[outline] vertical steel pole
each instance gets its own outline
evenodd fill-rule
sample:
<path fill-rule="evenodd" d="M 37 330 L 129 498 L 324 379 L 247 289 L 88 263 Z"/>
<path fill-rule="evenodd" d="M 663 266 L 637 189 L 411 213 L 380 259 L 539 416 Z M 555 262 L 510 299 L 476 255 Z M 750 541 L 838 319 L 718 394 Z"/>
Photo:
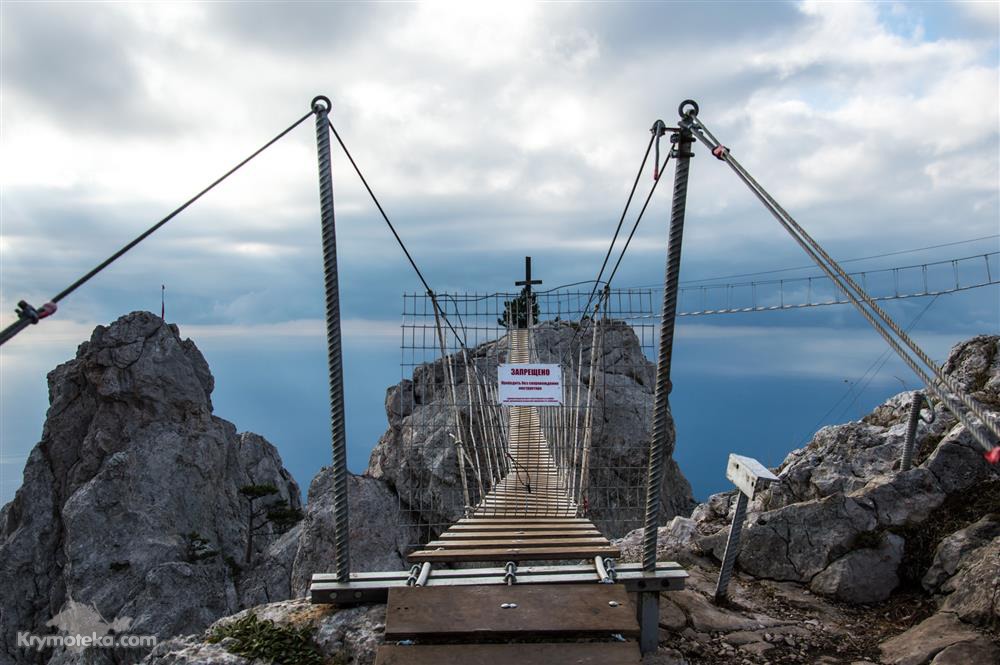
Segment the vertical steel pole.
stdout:
<path fill-rule="evenodd" d="M 720 602 L 726 598 L 728 586 L 739 550 L 741 533 L 746 513 L 748 502 L 748 496 L 739 490 L 735 512 L 731 525 L 715 594 L 715 602 Z"/>
<path fill-rule="evenodd" d="M 348 480 L 346 443 L 339 292 L 332 179 L 328 114 L 332 105 L 328 98 L 319 95 L 311 102 L 315 115 L 318 162 L 324 268 L 331 414 L 333 487 L 334 498 L 333 513 L 334 518 L 335 574 L 338 582 L 349 582 L 350 570 L 349 547 Z"/>
<path fill-rule="evenodd" d="M 673 428 L 669 409 L 670 377 L 678 291 L 683 230 L 690 159 L 693 136 L 690 131 L 682 129 L 677 135 L 677 148 L 676 167 L 665 279 L 652 430 L 647 479 L 643 550 L 643 570 L 655 571 L 657 531 L 660 511 L 662 477 L 668 443 Z"/>
<path fill-rule="evenodd" d="M 917 429 L 920 418 L 920 413 L 924 399 L 923 392 L 916 391 L 913 396 L 910 409 L 907 429 L 900 467 L 900 472 L 908 471 L 912 465 L 912 459 L 913 451 Z"/>
<path fill-rule="evenodd" d="M 693 136 L 687 123 L 697 114 L 697 105 L 687 100 L 680 105 L 681 129 L 670 139 L 676 142 L 676 165 L 666 268 L 654 404 L 652 435 L 650 440 L 643 540 L 643 570 L 648 573 L 656 570 L 657 531 L 660 518 L 661 488 L 667 448 L 673 436 L 673 424 L 669 406 L 671 362 L 677 304 L 682 242 L 691 151 Z M 655 652 L 658 646 L 659 591 L 639 593 L 640 647 L 643 654 Z"/>

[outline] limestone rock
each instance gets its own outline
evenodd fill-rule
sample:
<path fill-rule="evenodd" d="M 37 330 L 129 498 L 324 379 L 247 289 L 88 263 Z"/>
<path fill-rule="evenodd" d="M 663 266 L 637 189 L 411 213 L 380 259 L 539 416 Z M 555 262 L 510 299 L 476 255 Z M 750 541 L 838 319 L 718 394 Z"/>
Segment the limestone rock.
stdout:
<path fill-rule="evenodd" d="M 877 525 L 874 513 L 856 499 L 838 494 L 818 500 L 789 505 L 777 510 L 757 515 L 744 531 L 738 560 L 742 569 L 753 575 L 770 579 L 808 582 L 836 559 L 849 552 L 859 534 L 873 530 Z"/>
<path fill-rule="evenodd" d="M 351 571 L 358 572 L 406 569 L 404 554 L 417 541 L 417 534 L 405 528 L 396 495 L 392 493 L 384 482 L 367 476 L 350 475 L 348 479 L 350 555 Z M 302 531 L 292 568 L 290 596 L 302 596 L 307 592 L 312 574 L 334 571 L 334 519 L 331 468 L 325 467 L 316 477 L 310 487 L 307 515 L 301 526 Z"/>
<path fill-rule="evenodd" d="M 662 560 L 667 557 L 683 555 L 689 547 L 696 533 L 696 522 L 689 518 L 677 516 L 673 518 L 667 526 L 661 527 L 657 530 L 657 559 Z M 629 533 L 626 537 L 614 542 L 621 550 L 620 561 L 642 561 L 642 547 L 643 533 L 642 528 Z"/>
<path fill-rule="evenodd" d="M 957 573 L 941 586 L 941 591 L 949 594 L 942 607 L 943 610 L 955 612 L 958 617 L 964 621 L 984 626 L 1000 622 L 1000 535 L 985 545 L 973 550 L 959 560 Z"/>
<path fill-rule="evenodd" d="M 960 564 L 966 556 L 1000 536 L 1000 515 L 990 514 L 973 524 L 947 537 L 937 546 L 932 565 L 921 582 L 927 591 L 934 591 L 958 571 Z"/>
<path fill-rule="evenodd" d="M 21 489 L 0 514 L 0 588 L 4 588 L 4 610 L 0 615 L 0 660 L 25 657 L 14 653 L 16 630 L 47 632 L 44 624 L 74 601 L 93 608 L 107 624 L 129 620 L 129 632 L 164 637 L 197 630 L 216 618 L 240 609 L 234 570 L 243 563 L 250 507 L 238 490 L 247 484 L 273 484 L 279 497 L 295 508 L 300 504 L 299 488 L 283 466 L 275 447 L 257 435 L 237 433 L 235 426 L 212 415 L 211 392 L 215 384 L 203 356 L 191 341 L 182 339 L 177 328 L 146 312 L 135 312 L 97 329 L 73 359 L 49 373 L 50 406 L 41 439 L 28 458 Z M 257 536 L 253 554 L 257 557 L 270 538 L 266 529 Z"/>
<path fill-rule="evenodd" d="M 335 552 L 332 483 L 332 467 L 324 467 L 313 480 L 309 489 L 307 506 L 304 519 L 290 531 L 274 542 L 261 556 L 257 565 L 241 585 L 241 596 L 244 605 L 263 604 L 307 595 L 313 573 L 334 573 Z M 348 474 L 348 502 L 350 549 L 350 567 L 353 572 L 400 570 L 406 568 L 404 557 L 410 547 L 417 542 L 419 534 L 405 526 L 406 520 L 400 512 L 398 498 L 383 481 L 366 476 Z"/>
<path fill-rule="evenodd" d="M 947 647 L 937 654 L 931 662 L 931 665 L 966 665 L 982 663 L 987 664 L 1000 662 L 1000 647 L 997 643 L 985 636 L 980 636 L 973 640 L 957 643 Z"/>
<path fill-rule="evenodd" d="M 904 540 L 897 535 L 885 532 L 878 546 L 873 548 L 856 549 L 836 560 L 811 580 L 810 588 L 815 592 L 853 603 L 870 603 L 886 599 L 899 584 L 897 569 L 903 557 Z"/>
<path fill-rule="evenodd" d="M 200 635 L 191 635 L 162 642 L 141 662 L 145 665 L 183 665 L 199 663 L 217 663 L 221 665 L 242 665 L 251 661 L 227 652 L 226 647 L 235 643 L 234 638 L 227 638 L 216 644 L 209 644 L 206 638 L 216 630 L 252 614 L 262 621 L 269 621 L 280 627 L 308 628 L 313 642 L 326 662 L 342 662 L 354 665 L 372 665 L 384 631 L 385 605 L 363 605 L 339 610 L 331 606 L 313 606 L 305 598 L 258 606 L 219 620 Z"/>
<path fill-rule="evenodd" d="M 980 640 L 980 634 L 964 624 L 951 613 L 941 612 L 934 615 L 907 631 L 883 642 L 879 646 L 882 656 L 882 661 L 888 665 L 923 665 L 930 662 L 939 654 L 953 645 Z"/>

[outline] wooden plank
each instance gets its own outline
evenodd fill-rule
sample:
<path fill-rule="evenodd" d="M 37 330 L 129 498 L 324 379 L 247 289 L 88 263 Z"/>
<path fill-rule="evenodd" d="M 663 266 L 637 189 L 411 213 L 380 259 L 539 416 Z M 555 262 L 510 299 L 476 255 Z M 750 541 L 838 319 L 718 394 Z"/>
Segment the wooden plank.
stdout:
<path fill-rule="evenodd" d="M 488 522 L 477 524 L 457 524 L 448 529 L 447 533 L 459 531 L 506 531 L 515 530 L 519 532 L 541 531 L 550 530 L 579 531 L 589 531 L 596 530 L 595 525 L 588 523 L 566 523 L 553 520 L 553 523 L 547 524 L 531 524 L 525 525 L 499 524 L 495 524 Z"/>
<path fill-rule="evenodd" d="M 534 531 L 516 530 L 475 531 L 469 530 L 450 530 L 440 535 L 438 540 L 453 540 L 460 539 L 464 540 L 485 539 L 519 538 L 523 539 L 534 538 L 554 538 L 603 537 L 598 530 L 573 530 L 565 529 L 563 530 L 538 530 Z"/>
<path fill-rule="evenodd" d="M 407 559 L 412 562 L 435 561 L 508 561 L 575 559 L 591 558 L 596 556 L 613 557 L 621 556 L 619 548 L 610 546 L 600 547 L 596 546 L 588 547 L 574 547 L 516 548 L 489 548 L 466 550 L 419 550 L 408 555 Z"/>
<path fill-rule="evenodd" d="M 638 636 L 638 626 L 634 609 L 623 586 L 594 584 L 570 584 L 561 586 L 539 585 L 440 587 L 402 587 L 389 589 L 385 634 L 385 640 L 422 639 L 499 639 L 609 636 L 613 634 Z M 502 608 L 501 604 L 515 604 L 512 608 Z"/>
<path fill-rule="evenodd" d="M 642 661 L 637 643 L 613 643 L 593 642 L 589 643 L 527 644 L 475 644 L 407 646 L 391 645 L 380 645 L 376 658 L 376 665 L 607 665 L 637 665 Z"/>
<path fill-rule="evenodd" d="M 609 541 L 603 537 L 575 538 L 559 538 L 525 539 L 513 537 L 501 539 L 497 538 L 486 540 L 441 540 L 429 542 L 424 547 L 428 550 L 440 548 L 451 549 L 487 549 L 507 547 L 528 548 L 533 547 L 610 546 Z"/>
<path fill-rule="evenodd" d="M 526 517 L 522 518 L 497 518 L 493 520 L 486 520 L 486 522 L 491 522 L 495 524 L 503 523 L 510 524 L 535 524 L 546 521 L 544 517 Z M 564 521 L 579 524 L 593 524 L 585 517 L 565 517 Z M 468 517 L 464 517 L 457 522 L 460 524 L 482 524 L 484 520 Z"/>

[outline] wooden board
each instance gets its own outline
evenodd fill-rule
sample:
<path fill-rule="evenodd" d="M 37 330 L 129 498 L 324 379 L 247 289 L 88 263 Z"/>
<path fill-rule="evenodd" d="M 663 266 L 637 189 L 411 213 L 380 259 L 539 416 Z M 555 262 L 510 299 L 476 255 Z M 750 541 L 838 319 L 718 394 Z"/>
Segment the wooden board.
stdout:
<path fill-rule="evenodd" d="M 523 644 L 476 644 L 408 646 L 382 645 L 377 652 L 376 665 L 637 665 L 642 661 L 637 643 L 595 643 Z"/>
<path fill-rule="evenodd" d="M 577 547 L 501 548 L 489 548 L 462 550 L 437 549 L 433 550 L 419 550 L 409 554 L 407 558 L 409 562 L 474 561 L 531 561 L 593 558 L 597 556 L 616 558 L 620 556 L 620 549 L 612 546 L 581 546 Z"/>
<path fill-rule="evenodd" d="M 555 586 L 539 584 L 534 585 L 442 587 L 402 587 L 389 589 L 385 634 L 385 640 L 426 639 L 492 639 L 594 637 L 608 637 L 612 634 L 635 637 L 639 631 L 634 608 L 623 585 L 571 584 Z M 517 604 L 515 608 L 507 609 L 500 606 L 507 603 Z"/>
<path fill-rule="evenodd" d="M 603 536 L 598 530 L 538 530 L 534 531 L 516 530 L 476 531 L 469 531 L 452 529 L 440 535 L 440 540 L 447 540 L 506 539 L 574 538 L 591 537 L 595 538 Z"/>
<path fill-rule="evenodd" d="M 543 547 L 573 547 L 580 546 L 589 547 L 593 546 L 602 547 L 610 546 L 610 542 L 601 536 L 580 538 L 566 537 L 558 538 L 526 539 L 514 537 L 510 538 L 495 538 L 487 540 L 461 540 L 449 539 L 430 542 L 424 547 L 429 550 L 434 550 L 438 548 L 453 549 L 479 549 L 505 547 L 520 548 Z"/>
<path fill-rule="evenodd" d="M 482 523 L 471 524 L 467 523 L 460 523 L 451 527 L 447 532 L 511 531 L 522 531 L 526 532 L 556 530 L 591 531 L 597 529 L 590 522 L 580 523 L 571 523 L 556 521 L 540 524 L 528 524 L 520 525 L 516 524 L 494 523 L 488 520 Z"/>
<path fill-rule="evenodd" d="M 463 518 L 459 520 L 458 524 L 480 524 L 484 523 L 491 524 L 503 524 L 526 525 L 536 523 L 550 523 L 554 521 L 546 518 L 529 518 Z M 560 523 L 572 523 L 589 525 L 593 525 L 587 518 L 571 517 L 556 519 Z"/>

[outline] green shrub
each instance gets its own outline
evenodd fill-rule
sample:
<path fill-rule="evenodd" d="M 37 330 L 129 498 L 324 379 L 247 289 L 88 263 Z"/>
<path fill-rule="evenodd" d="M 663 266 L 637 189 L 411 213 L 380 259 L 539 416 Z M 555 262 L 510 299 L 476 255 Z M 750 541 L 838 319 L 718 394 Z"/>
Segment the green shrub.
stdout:
<path fill-rule="evenodd" d="M 215 644 L 226 638 L 233 638 L 235 642 L 226 646 L 226 651 L 251 659 L 260 659 L 276 665 L 324 665 L 324 660 L 317 646 L 312 640 L 313 627 L 307 626 L 296 628 L 276 625 L 273 621 L 259 619 L 256 614 L 251 613 L 240 619 L 214 629 L 210 634 L 207 641 Z"/>

